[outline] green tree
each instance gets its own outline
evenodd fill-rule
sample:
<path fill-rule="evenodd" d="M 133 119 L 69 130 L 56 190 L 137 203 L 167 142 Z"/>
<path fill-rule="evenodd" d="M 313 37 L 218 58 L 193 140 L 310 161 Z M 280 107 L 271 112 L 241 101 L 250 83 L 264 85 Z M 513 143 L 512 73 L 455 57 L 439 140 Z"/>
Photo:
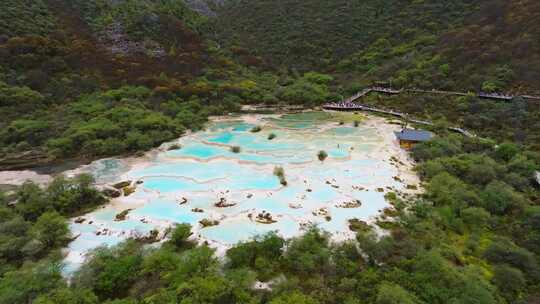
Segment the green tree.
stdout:
<path fill-rule="evenodd" d="M 464 223 L 468 225 L 471 230 L 480 230 L 484 229 L 488 225 L 491 215 L 485 209 L 478 207 L 469 207 L 461 211 L 461 216 L 463 219 Z"/>
<path fill-rule="evenodd" d="M 540 267 L 533 253 L 516 245 L 509 240 L 504 238 L 500 238 L 491 243 L 485 251 L 483 257 L 492 263 L 499 264 L 507 264 L 519 269 L 528 275 L 529 277 L 536 278 L 540 278 Z"/>
<path fill-rule="evenodd" d="M 329 237 L 327 233 L 323 232 L 316 228 L 312 228 L 302 236 L 292 240 L 284 256 L 284 262 L 289 270 L 301 276 L 309 276 L 320 272 L 324 272 L 329 266 L 331 252 L 329 246 Z"/>
<path fill-rule="evenodd" d="M 317 300 L 298 291 L 292 291 L 294 292 L 287 293 L 276 297 L 269 302 L 271 304 L 289 304 L 293 303 L 298 304 L 316 304 L 320 303 Z"/>
<path fill-rule="evenodd" d="M 497 181 L 493 181 L 485 187 L 484 191 L 480 194 L 485 208 L 493 214 L 502 215 L 506 214 L 510 211 L 514 209 L 521 209 L 525 204 L 525 199 L 510 186 L 502 182 Z"/>
<path fill-rule="evenodd" d="M 495 267 L 493 279 L 494 284 L 498 287 L 502 294 L 508 301 L 512 301 L 517 298 L 519 294 L 523 291 L 526 285 L 526 280 L 522 272 L 518 269 L 511 267 L 507 265 L 500 265 Z"/>
<path fill-rule="evenodd" d="M 51 207 L 46 200 L 46 196 L 44 192 L 39 186 L 34 183 L 30 182 L 25 182 L 18 190 L 17 195 L 18 199 L 18 203 L 16 205 L 16 209 L 26 220 L 30 220 L 34 221 L 44 212 Z"/>
<path fill-rule="evenodd" d="M 475 192 L 474 192 L 462 181 L 446 172 L 443 172 L 432 178 L 430 182 L 426 187 L 427 191 L 426 195 L 433 201 L 436 206 L 446 206 L 463 207 L 477 204 L 480 201 Z"/>
<path fill-rule="evenodd" d="M 38 295 L 45 294 L 65 284 L 60 273 L 60 263 L 57 261 L 44 260 L 37 263 L 27 263 L 20 269 L 6 273 L 0 280 L 0 304 L 27 303 L 31 303 Z"/>
<path fill-rule="evenodd" d="M 501 144 L 497 146 L 494 153 L 496 158 L 506 161 L 509 161 L 520 152 L 520 148 L 515 144 L 506 142 Z"/>
<path fill-rule="evenodd" d="M 418 303 L 417 299 L 407 291 L 400 286 L 386 282 L 379 285 L 378 290 L 376 301 L 377 304 L 411 304 Z"/>
<path fill-rule="evenodd" d="M 171 235 L 171 239 L 170 242 L 179 249 L 189 248 L 192 244 L 188 239 L 192 234 L 191 229 L 192 229 L 191 225 L 187 224 L 179 224 L 174 227 L 174 228 Z"/>
<path fill-rule="evenodd" d="M 93 294 L 90 290 L 85 290 L 65 288 L 59 288 L 48 294 L 39 296 L 33 303 L 38 304 L 98 304 L 99 302 L 97 296 Z"/>
<path fill-rule="evenodd" d="M 65 244 L 69 237 L 70 231 L 65 219 L 62 216 L 55 212 L 46 212 L 41 215 L 31 229 L 31 233 L 36 239 L 44 244 L 48 248 L 56 247 Z"/>

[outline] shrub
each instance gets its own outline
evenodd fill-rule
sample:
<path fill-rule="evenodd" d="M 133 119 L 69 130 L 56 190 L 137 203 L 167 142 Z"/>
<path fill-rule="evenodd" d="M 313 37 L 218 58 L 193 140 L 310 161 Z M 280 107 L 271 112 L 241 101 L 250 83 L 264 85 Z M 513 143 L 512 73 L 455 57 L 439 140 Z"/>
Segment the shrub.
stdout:
<path fill-rule="evenodd" d="M 540 267 L 533 253 L 516 245 L 509 240 L 505 239 L 499 239 L 488 246 L 484 253 L 483 257 L 493 264 L 506 264 L 519 269 L 532 278 L 536 278 L 540 277 Z"/>
<path fill-rule="evenodd" d="M 262 129 L 262 127 L 260 126 L 257 126 L 253 127 L 250 131 L 250 132 L 255 133 L 257 133 L 261 131 Z"/>
<path fill-rule="evenodd" d="M 269 134 L 268 139 L 268 140 L 272 140 L 276 138 L 276 134 L 273 133 Z"/>
<path fill-rule="evenodd" d="M 285 186 L 287 185 L 287 181 L 286 181 L 284 169 L 281 167 L 275 167 L 274 170 L 273 174 L 279 178 L 280 182 L 281 185 Z"/>
<path fill-rule="evenodd" d="M 181 149 L 181 145 L 179 144 L 171 144 L 173 145 L 169 146 L 168 150 L 170 151 L 172 150 L 176 150 Z"/>
<path fill-rule="evenodd" d="M 517 192 L 510 186 L 502 182 L 497 181 L 493 181 L 485 187 L 484 191 L 480 194 L 483 201 L 484 207 L 493 214 L 502 215 L 506 214 L 510 211 L 516 209 L 520 209 L 526 204 L 526 200 L 521 194 Z"/>
<path fill-rule="evenodd" d="M 322 150 L 318 152 L 317 156 L 320 161 L 323 162 L 328 156 L 327 152 L 323 150 Z"/>
<path fill-rule="evenodd" d="M 175 247 L 179 248 L 183 248 L 190 247 L 191 243 L 188 239 L 192 234 L 191 229 L 191 225 L 187 224 L 180 224 L 175 226 L 172 232 L 172 233 L 170 241 Z"/>
<path fill-rule="evenodd" d="M 231 152 L 236 153 L 240 153 L 241 149 L 242 148 L 238 146 L 235 146 L 231 147 Z"/>

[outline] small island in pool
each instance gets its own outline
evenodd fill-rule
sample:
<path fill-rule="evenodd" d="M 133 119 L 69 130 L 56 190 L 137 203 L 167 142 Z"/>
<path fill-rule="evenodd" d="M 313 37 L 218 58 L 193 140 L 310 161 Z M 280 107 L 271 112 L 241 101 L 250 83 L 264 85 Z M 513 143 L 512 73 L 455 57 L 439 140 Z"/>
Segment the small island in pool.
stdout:
<path fill-rule="evenodd" d="M 178 223 L 187 223 L 193 226 L 193 238 L 217 248 L 219 253 L 236 243 L 273 231 L 287 238 L 299 235 L 308 227 L 316 225 L 332 234 L 335 240 L 345 240 L 355 237 L 349 226 L 351 220 L 370 222 L 391 204 L 385 200 L 386 193 L 412 191 L 406 186 L 419 184 L 416 175 L 411 171 L 412 165 L 405 152 L 400 149 L 393 133 L 400 126 L 387 124 L 382 118 L 349 114 L 330 114 L 323 111 L 283 115 L 248 115 L 213 119 L 204 131 L 189 134 L 137 158 L 100 160 L 68 173 L 75 174 L 84 172 L 93 174 L 99 186 L 117 190 L 118 197 L 105 207 L 72 220 L 71 229 L 76 238 L 68 247 L 67 271 L 75 269 L 84 261 L 85 253 L 100 245 L 112 245 L 131 237 L 143 237 L 158 241 L 166 236 L 168 229 Z M 323 161 L 318 155 L 323 150 L 327 156 Z"/>

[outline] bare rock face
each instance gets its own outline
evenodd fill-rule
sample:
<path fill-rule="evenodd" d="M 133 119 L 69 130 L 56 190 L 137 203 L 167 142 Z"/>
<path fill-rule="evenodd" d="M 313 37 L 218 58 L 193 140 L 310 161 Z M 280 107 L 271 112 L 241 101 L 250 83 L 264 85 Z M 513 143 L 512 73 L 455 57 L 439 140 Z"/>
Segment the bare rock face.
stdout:
<path fill-rule="evenodd" d="M 210 8 L 208 3 L 206 2 L 208 1 L 200 0 L 186 0 L 185 3 L 193 10 L 203 15 L 211 17 L 216 16 L 216 13 Z"/>
<path fill-rule="evenodd" d="M 121 196 L 122 194 L 123 193 L 119 190 L 111 187 L 107 187 L 102 190 L 102 193 L 106 196 L 112 198 L 116 198 Z"/>
<path fill-rule="evenodd" d="M 99 35 L 98 40 L 110 51 L 114 54 L 122 55 L 139 54 L 145 54 L 152 57 L 160 58 L 166 55 L 166 53 L 162 46 L 158 43 L 149 39 L 142 41 L 133 41 L 127 34 L 124 25 L 120 22 L 113 22 Z M 156 15 L 148 15 L 146 21 L 150 23 L 154 22 L 155 23 L 159 17 Z"/>
<path fill-rule="evenodd" d="M 27 151 L 9 154 L 10 155 L 0 156 L 0 171 L 18 170 L 35 167 L 47 164 L 53 160 L 48 156 L 46 152 L 38 150 L 31 150 Z"/>
<path fill-rule="evenodd" d="M 185 3 L 193 10 L 201 14 L 210 17 L 214 17 L 217 15 L 213 7 L 225 5 L 226 0 L 185 0 Z"/>

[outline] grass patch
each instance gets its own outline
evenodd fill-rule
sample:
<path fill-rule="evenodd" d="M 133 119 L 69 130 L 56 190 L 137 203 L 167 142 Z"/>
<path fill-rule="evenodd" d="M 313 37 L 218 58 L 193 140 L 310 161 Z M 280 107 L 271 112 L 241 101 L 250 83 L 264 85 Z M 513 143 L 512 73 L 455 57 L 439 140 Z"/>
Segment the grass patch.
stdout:
<path fill-rule="evenodd" d="M 342 122 L 345 124 L 353 124 L 358 123 L 358 125 L 364 120 L 365 116 L 359 113 L 347 113 L 341 112 L 339 113 L 332 113 L 332 117 L 328 120 L 335 121 L 340 123 Z"/>

